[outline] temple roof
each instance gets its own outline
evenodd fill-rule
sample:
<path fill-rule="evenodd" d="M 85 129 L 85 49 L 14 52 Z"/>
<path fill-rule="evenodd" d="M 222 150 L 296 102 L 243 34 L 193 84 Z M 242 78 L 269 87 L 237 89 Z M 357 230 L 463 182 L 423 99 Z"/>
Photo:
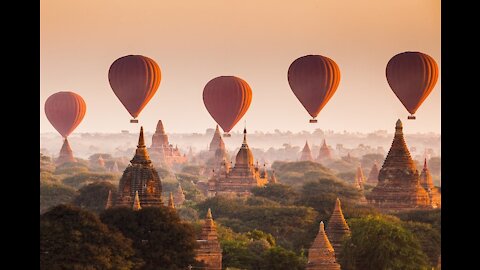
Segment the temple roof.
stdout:
<path fill-rule="evenodd" d="M 166 134 L 164 128 L 162 121 L 163 120 L 159 120 L 157 123 L 156 129 L 155 133 L 162 134 Z"/>
<path fill-rule="evenodd" d="M 368 177 L 367 182 L 374 183 L 376 183 L 378 180 L 379 169 L 376 161 L 374 164 L 373 164 Z"/>
<path fill-rule="evenodd" d="M 222 139 L 218 125 L 216 125 L 216 128 L 214 134 L 210 143 L 209 150 L 211 151 L 215 151 L 220 143 L 220 140 L 223 144 L 223 139 Z"/>
<path fill-rule="evenodd" d="M 56 161 L 57 164 L 60 164 L 68 162 L 76 162 L 76 160 L 73 156 L 73 152 L 69 144 L 69 142 L 67 138 L 65 138 L 59 154 L 59 158 Z"/>
<path fill-rule="evenodd" d="M 308 142 L 307 140 L 301 153 L 300 161 L 313 161 L 313 159 L 312 155 L 311 150 L 308 144 Z"/>
<path fill-rule="evenodd" d="M 145 143 L 144 138 L 143 127 L 141 127 L 139 137 L 139 139 L 135 155 L 131 161 L 129 161 L 133 164 L 150 164 L 151 162 Z"/>
<path fill-rule="evenodd" d="M 430 189 L 433 189 L 434 187 L 433 181 L 427 165 L 427 160 L 425 157 L 424 162 L 424 166 L 421 173 L 420 178 L 420 183 L 424 189 L 425 188 L 426 190 Z"/>
<path fill-rule="evenodd" d="M 132 208 L 135 211 L 142 209 L 141 204 L 140 206 L 140 201 L 138 193 L 138 189 L 135 194 L 135 197 L 134 202 Z"/>
<path fill-rule="evenodd" d="M 312 245 L 309 250 L 308 255 L 308 261 L 306 269 L 310 270 L 340 270 L 340 265 L 336 261 L 334 249 L 331 244 L 325 232 L 324 225 L 323 221 L 321 221 L 319 231 Z"/>
<path fill-rule="evenodd" d="M 385 169 L 391 167 L 396 167 L 394 168 L 400 167 L 412 171 L 412 174 L 416 170 L 414 162 L 411 156 L 405 141 L 403 133 L 403 126 L 401 121 L 397 120 L 395 129 L 395 133 L 393 141 L 390 149 L 385 160 L 380 172 Z"/>
<path fill-rule="evenodd" d="M 254 159 L 251 151 L 248 146 L 246 138 L 247 131 L 246 133 L 246 128 L 244 128 L 244 135 L 242 145 L 239 151 L 236 156 L 236 162 L 235 166 L 253 166 Z"/>
<path fill-rule="evenodd" d="M 328 226 L 326 232 L 335 250 L 337 255 L 340 253 L 343 241 L 346 236 L 350 235 L 350 229 L 344 217 L 343 212 L 341 208 L 341 203 L 339 198 L 337 198 L 336 201 L 333 212 L 328 222 Z"/>
<path fill-rule="evenodd" d="M 172 192 L 169 193 L 168 207 L 174 209 L 175 209 L 174 199 L 173 196 Z"/>

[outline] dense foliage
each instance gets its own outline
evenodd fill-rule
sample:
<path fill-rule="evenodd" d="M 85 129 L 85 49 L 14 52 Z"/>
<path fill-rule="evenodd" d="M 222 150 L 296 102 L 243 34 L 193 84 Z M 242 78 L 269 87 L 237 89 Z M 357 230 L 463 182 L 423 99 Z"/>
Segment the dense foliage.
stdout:
<path fill-rule="evenodd" d="M 351 238 L 347 239 L 344 245 L 340 260 L 343 270 L 389 269 L 394 270 L 412 270 L 429 269 L 428 259 L 421 249 L 419 242 L 410 231 L 402 227 L 399 220 L 381 216 L 368 216 L 366 217 L 353 219 L 349 221 L 351 229 Z"/>
<path fill-rule="evenodd" d="M 102 212 L 105 208 L 107 202 L 109 191 L 111 191 L 111 197 L 114 203 L 116 196 L 118 188 L 111 183 L 104 181 L 99 182 L 95 182 L 91 184 L 85 186 L 81 188 L 78 192 L 78 196 L 75 198 L 73 203 L 78 206 L 89 210 L 98 213 Z"/>
<path fill-rule="evenodd" d="M 125 238 L 121 233 L 109 229 L 106 225 L 101 222 L 97 216 L 91 213 L 72 206 L 60 205 L 41 215 L 40 220 L 40 268 L 45 270 L 68 269 L 112 269 L 125 270 L 132 269 L 135 265 L 139 266 L 142 263 L 133 259 L 134 252 L 131 240 Z"/>
<path fill-rule="evenodd" d="M 112 229 L 116 229 L 123 233 L 126 237 L 133 240 L 133 247 L 135 251 L 135 257 L 145 263 L 141 269 L 149 270 L 157 269 L 161 266 L 165 269 L 184 269 L 189 265 L 194 263 L 194 249 L 196 246 L 196 239 L 194 230 L 192 226 L 181 221 L 176 212 L 166 207 L 145 207 L 138 211 L 133 211 L 128 208 L 115 208 L 107 210 L 101 214 L 100 219 Z"/>

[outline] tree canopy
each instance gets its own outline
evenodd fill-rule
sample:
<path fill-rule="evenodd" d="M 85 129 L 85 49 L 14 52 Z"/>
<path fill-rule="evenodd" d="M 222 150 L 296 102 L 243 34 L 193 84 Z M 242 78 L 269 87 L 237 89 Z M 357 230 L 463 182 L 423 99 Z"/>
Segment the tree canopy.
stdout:
<path fill-rule="evenodd" d="M 189 265 L 194 263 L 194 249 L 197 244 L 194 230 L 192 226 L 181 221 L 176 212 L 166 207 L 145 207 L 138 211 L 133 211 L 128 208 L 113 208 L 105 211 L 100 215 L 101 220 L 111 228 L 117 229 L 127 237 L 133 240 L 133 247 L 135 251 L 135 255 L 138 259 L 143 260 L 145 264 L 141 269 L 147 270 L 152 269 L 159 269 L 159 265 L 164 269 L 184 269 Z"/>
<path fill-rule="evenodd" d="M 45 270 L 68 269 L 112 269 L 125 270 L 132 269 L 136 266 L 141 265 L 141 261 L 133 260 L 134 252 L 131 241 L 115 230 L 110 230 L 106 225 L 101 222 L 97 216 L 89 212 L 72 206 L 64 205 L 59 205 L 40 216 L 40 268 Z"/>
<path fill-rule="evenodd" d="M 98 213 L 102 212 L 105 208 L 107 202 L 109 191 L 111 191 L 112 200 L 115 200 L 118 188 L 111 183 L 104 181 L 96 182 L 87 185 L 82 187 L 78 192 L 78 196 L 76 196 L 73 202 L 76 206 L 87 209 L 94 212 Z"/>
<path fill-rule="evenodd" d="M 411 232 L 401 226 L 400 221 L 388 217 L 371 215 L 366 217 L 353 219 L 349 220 L 351 231 L 351 237 L 346 240 L 344 244 L 340 260 L 343 270 L 389 269 L 394 270 L 410 270 L 429 269 L 428 259 L 421 249 L 419 242 Z"/>

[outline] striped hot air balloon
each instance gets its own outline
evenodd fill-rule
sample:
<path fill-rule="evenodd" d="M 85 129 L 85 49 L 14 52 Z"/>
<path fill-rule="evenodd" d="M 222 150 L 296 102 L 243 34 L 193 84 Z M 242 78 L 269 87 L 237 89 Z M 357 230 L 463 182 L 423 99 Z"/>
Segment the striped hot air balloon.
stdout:
<path fill-rule="evenodd" d="M 128 55 L 115 60 L 110 67 L 108 74 L 109 83 L 113 91 L 118 98 L 133 118 L 135 118 L 129 122 L 138 123 L 137 117 L 156 92 L 160 84 L 161 78 L 161 71 L 157 63 L 153 60 L 147 57 L 140 55 Z"/>
<path fill-rule="evenodd" d="M 61 91 L 49 96 L 45 103 L 45 108 L 44 108 L 46 116 L 54 128 L 60 133 L 62 137 L 67 138 L 83 120 L 86 112 L 86 104 L 82 97 L 74 92 L 66 91 Z"/>
<path fill-rule="evenodd" d="M 306 55 L 293 61 L 288 70 L 288 80 L 290 87 L 297 98 L 308 112 L 312 118 L 309 123 L 317 123 L 316 117 L 333 95 L 337 89 L 340 81 L 340 71 L 338 65 L 331 59 L 327 57 L 319 55 Z"/>
<path fill-rule="evenodd" d="M 226 133 L 224 136 L 230 136 L 228 133 L 244 115 L 249 108 L 252 98 L 252 91 L 247 82 L 240 78 L 233 76 L 220 76 L 209 81 L 204 88 L 203 95 L 203 99 L 205 106 L 210 114 Z"/>
<path fill-rule="evenodd" d="M 432 91 L 438 79 L 439 70 L 436 61 L 430 56 L 420 52 L 403 52 L 392 57 L 389 61 L 386 67 L 386 76 L 389 86 L 410 114 L 407 119 L 415 119 L 414 115 L 420 106 Z"/>

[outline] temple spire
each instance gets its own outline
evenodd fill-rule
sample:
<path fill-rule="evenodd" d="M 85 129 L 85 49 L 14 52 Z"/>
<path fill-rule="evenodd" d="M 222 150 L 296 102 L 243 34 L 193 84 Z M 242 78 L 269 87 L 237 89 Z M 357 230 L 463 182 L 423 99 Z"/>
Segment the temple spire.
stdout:
<path fill-rule="evenodd" d="M 144 147 L 145 147 L 144 136 L 143 130 L 143 126 L 141 126 L 140 132 L 139 139 L 138 143 L 137 148 Z"/>
<path fill-rule="evenodd" d="M 323 221 L 321 221 L 319 231 L 312 245 L 309 250 L 308 257 L 307 270 L 340 270 L 340 265 L 336 261 L 334 249 L 331 244 L 326 234 Z"/>
<path fill-rule="evenodd" d="M 156 129 L 156 133 L 163 134 L 165 134 L 165 132 L 162 120 L 159 120 L 157 123 Z"/>
<path fill-rule="evenodd" d="M 136 164 L 140 163 L 144 164 L 145 163 L 151 163 L 151 161 L 148 153 L 146 147 L 144 139 L 143 126 L 142 126 L 140 130 L 139 138 L 137 147 L 136 152 L 134 157 L 131 161 L 132 164 Z"/>
<path fill-rule="evenodd" d="M 69 142 L 67 138 L 65 138 L 62 146 L 60 151 L 58 159 L 56 160 L 56 164 L 59 165 L 60 165 L 67 162 L 76 162 L 76 160 L 73 156 L 73 152 L 70 146 Z"/>
<path fill-rule="evenodd" d="M 211 210 L 209 207 L 206 215 L 206 219 L 213 219 L 212 215 Z"/>
<path fill-rule="evenodd" d="M 170 208 L 175 209 L 174 198 L 173 199 L 173 194 L 171 191 L 169 195 L 168 206 Z"/>
<path fill-rule="evenodd" d="M 112 193 L 110 189 L 109 191 L 106 204 L 105 207 L 105 209 L 109 209 L 113 206 L 112 197 Z"/>
<path fill-rule="evenodd" d="M 138 193 L 138 189 L 135 193 L 135 197 L 134 202 L 132 208 L 135 211 L 141 210 L 142 208 L 140 202 L 140 201 Z"/>
<path fill-rule="evenodd" d="M 343 212 L 341 208 L 341 203 L 339 198 L 337 198 L 335 204 L 334 209 L 330 218 L 328 222 L 328 226 L 326 232 L 333 247 L 337 258 L 339 257 L 342 250 L 342 244 L 344 239 L 350 235 L 350 229 L 344 217 Z"/>
<path fill-rule="evenodd" d="M 243 133 L 243 143 L 241 144 L 247 145 L 246 133 L 247 134 L 246 128 L 245 126 Z"/>
<path fill-rule="evenodd" d="M 313 161 L 313 157 L 307 140 L 306 142 L 303 149 L 301 153 L 300 161 Z"/>

